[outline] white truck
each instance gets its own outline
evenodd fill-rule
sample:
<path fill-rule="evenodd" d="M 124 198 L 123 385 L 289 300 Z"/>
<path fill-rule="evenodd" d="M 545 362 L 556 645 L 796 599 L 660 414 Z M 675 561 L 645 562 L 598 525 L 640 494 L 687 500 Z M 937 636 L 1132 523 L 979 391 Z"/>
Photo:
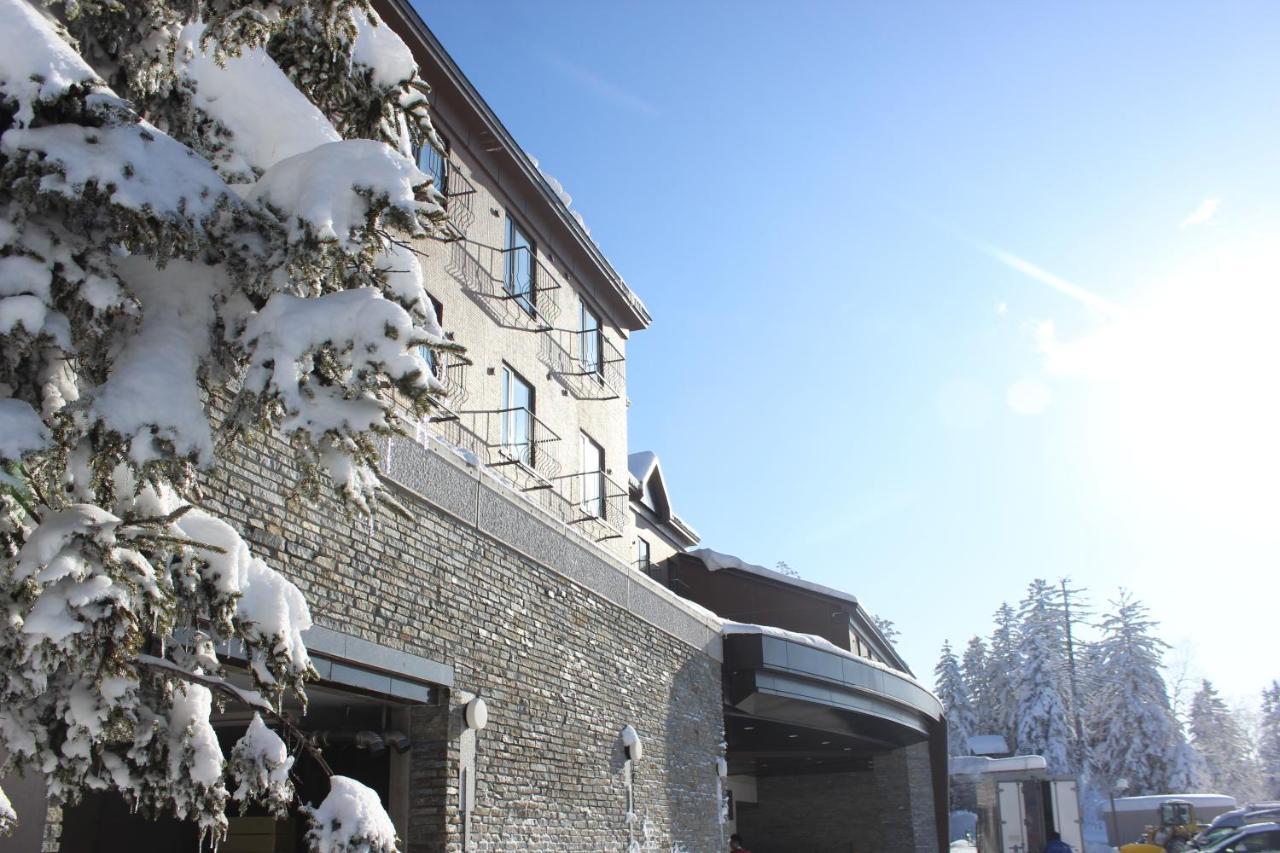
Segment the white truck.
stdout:
<path fill-rule="evenodd" d="M 1074 777 L 1050 776 L 1041 756 L 1017 756 L 1006 758 L 968 756 L 951 758 L 950 773 L 953 785 L 974 785 L 977 810 L 977 848 L 980 853 L 1042 853 L 1051 832 L 1055 832 L 1076 851 L 1084 851 L 1083 826 L 1077 783 Z"/>

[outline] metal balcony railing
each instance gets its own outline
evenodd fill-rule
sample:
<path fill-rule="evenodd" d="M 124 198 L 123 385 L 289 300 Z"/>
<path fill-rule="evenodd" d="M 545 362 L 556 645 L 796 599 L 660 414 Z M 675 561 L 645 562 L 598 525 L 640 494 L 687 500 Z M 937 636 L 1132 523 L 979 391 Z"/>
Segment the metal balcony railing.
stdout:
<path fill-rule="evenodd" d="M 603 332 L 598 330 L 581 331 L 562 329 L 552 329 L 543 336 L 540 356 L 554 376 L 577 399 L 609 400 L 623 396 L 625 392 L 625 357 Z"/>
<path fill-rule="evenodd" d="M 441 407 L 451 414 L 456 412 L 464 405 L 467 398 L 466 383 L 467 368 L 474 363 L 462 353 L 452 350 L 434 351 L 424 345 L 418 350 L 431 369 L 434 376 L 445 388 L 447 395 L 441 402 Z"/>
<path fill-rule="evenodd" d="M 447 161 L 446 178 L 443 193 L 446 199 L 446 208 L 449 220 L 463 237 L 474 222 L 473 200 L 476 195 L 476 188 L 451 161 Z"/>
<path fill-rule="evenodd" d="M 628 501 L 628 490 L 600 470 L 563 475 L 554 479 L 557 492 L 563 498 L 562 519 L 570 525 L 581 525 L 582 529 L 598 541 L 622 536 L 625 530 Z"/>
<path fill-rule="evenodd" d="M 492 410 L 469 410 L 456 412 L 460 429 L 447 431 L 445 437 L 451 441 L 451 433 L 470 433 L 469 437 L 464 436 L 458 445 L 473 452 L 491 468 L 500 469 L 500 473 L 522 489 L 550 489 L 561 468 L 551 448 L 561 438 L 527 408 L 512 408 Z"/>
<path fill-rule="evenodd" d="M 446 266 L 449 273 L 473 299 L 499 326 L 542 332 L 550 330 L 560 313 L 554 293 L 560 286 L 548 268 L 528 248 L 499 249 L 470 241 L 453 243 Z"/>

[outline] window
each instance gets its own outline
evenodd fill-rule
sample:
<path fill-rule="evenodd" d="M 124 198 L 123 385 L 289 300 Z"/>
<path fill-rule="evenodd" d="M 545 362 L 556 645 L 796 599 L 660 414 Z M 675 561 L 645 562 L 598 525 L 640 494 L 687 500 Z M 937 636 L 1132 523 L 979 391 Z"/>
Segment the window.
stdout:
<path fill-rule="evenodd" d="M 443 379 L 444 365 L 433 349 L 425 345 L 421 345 L 418 352 L 431 369 L 432 375 L 441 380 Z M 438 326 L 443 330 L 443 303 L 429 294 L 427 294 Z"/>
<path fill-rule="evenodd" d="M 441 141 L 444 145 L 443 150 L 438 150 L 428 142 L 423 144 L 419 150 L 417 159 L 419 169 L 433 178 L 436 189 L 444 195 L 448 196 L 449 162 L 448 158 L 449 146 L 448 142 L 441 137 Z"/>
<path fill-rule="evenodd" d="M 532 386 L 513 370 L 504 364 L 502 374 L 502 410 L 500 414 L 501 448 L 509 457 L 532 467 L 534 463 L 534 392 Z"/>
<path fill-rule="evenodd" d="M 581 368 L 585 373 L 601 375 L 603 369 L 602 360 L 601 331 L 599 319 L 595 315 L 584 303 L 580 303 L 579 320 L 579 359 Z"/>
<path fill-rule="evenodd" d="M 580 433 L 581 507 L 588 516 L 605 519 L 605 460 L 603 448 L 584 433 Z"/>
<path fill-rule="evenodd" d="M 643 537 L 637 537 L 637 568 L 641 571 L 647 571 L 651 563 L 650 550 L 650 544 Z"/>
<path fill-rule="evenodd" d="M 505 253 L 506 258 L 504 288 L 507 294 L 517 302 L 530 317 L 535 315 L 536 287 L 534 261 L 535 246 L 532 242 L 508 215 L 506 224 Z"/>

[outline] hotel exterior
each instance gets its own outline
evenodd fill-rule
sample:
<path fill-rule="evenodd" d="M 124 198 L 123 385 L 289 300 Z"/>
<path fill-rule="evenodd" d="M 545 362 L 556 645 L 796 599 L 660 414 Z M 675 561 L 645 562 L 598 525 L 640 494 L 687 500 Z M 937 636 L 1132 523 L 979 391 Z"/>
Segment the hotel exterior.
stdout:
<path fill-rule="evenodd" d="M 239 450 L 208 478 L 208 503 L 238 526 L 255 549 L 303 589 L 317 625 L 306 637 L 322 681 L 309 690 L 310 708 L 294 710 L 333 768 L 374 788 L 384 800 L 407 851 L 725 850 L 730 832 L 743 832 L 755 853 L 798 851 L 938 851 L 945 844 L 945 729 L 938 706 L 851 596 L 697 550 L 698 533 L 674 512 L 658 457 L 630 451 L 627 432 L 626 356 L 628 339 L 652 318 L 557 191 L 518 145 L 406 0 L 380 0 L 374 6 L 412 49 L 433 92 L 432 113 L 445 148 L 424 150 L 418 159 L 447 197 L 449 239 L 418 242 L 427 285 L 443 327 L 466 351 L 434 357 L 433 368 L 450 393 L 446 405 L 411 435 L 383 446 L 383 477 L 406 514 L 383 513 L 374 525 L 351 522 L 336 503 L 299 504 L 286 498 L 295 475 L 284 440 Z M 115 796 L 94 794 L 62 813 L 42 808 L 39 787 L 5 779 L 27 834 L 0 841 L 0 851 L 197 850 L 196 831 L 190 824 L 134 817 Z M 305 823 L 252 813 L 233 817 L 223 853 L 300 850 Z M 249 717 L 230 708 L 217 722 L 225 752 L 241 734 Z M 323 795 L 325 780 L 299 759 L 299 796 L 314 803 Z"/>

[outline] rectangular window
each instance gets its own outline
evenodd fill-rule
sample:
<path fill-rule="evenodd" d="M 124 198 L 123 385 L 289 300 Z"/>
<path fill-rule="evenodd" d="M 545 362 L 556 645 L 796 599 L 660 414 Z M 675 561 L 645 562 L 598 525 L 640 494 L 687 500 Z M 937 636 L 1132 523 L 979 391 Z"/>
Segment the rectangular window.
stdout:
<path fill-rule="evenodd" d="M 508 215 L 506 223 L 504 289 L 509 296 L 516 300 L 527 314 L 534 316 L 535 312 L 537 283 L 535 279 L 534 244 Z"/>
<path fill-rule="evenodd" d="M 579 322 L 579 359 L 581 368 L 585 373 L 602 375 L 601 344 L 601 331 L 599 319 L 595 315 L 584 303 L 580 303 Z"/>
<path fill-rule="evenodd" d="M 530 466 L 534 464 L 534 444 L 535 440 L 533 416 L 535 399 L 532 386 L 513 370 L 504 364 L 502 374 L 502 410 L 499 415 L 501 432 L 500 438 L 502 450 L 511 458 Z"/>
<path fill-rule="evenodd" d="M 449 148 L 448 141 L 441 138 L 441 142 L 445 144 L 443 150 L 436 149 L 430 142 L 426 142 L 420 147 L 417 158 L 419 170 L 432 177 L 436 188 L 443 195 L 448 195 L 449 166 L 448 154 Z"/>
<path fill-rule="evenodd" d="M 605 460 L 603 448 L 584 433 L 580 434 L 581 507 L 584 513 L 595 518 L 605 519 Z"/>
<path fill-rule="evenodd" d="M 650 544 L 643 538 L 637 538 L 637 568 L 641 571 L 647 571 L 650 565 L 651 560 L 650 553 Z"/>
<path fill-rule="evenodd" d="M 419 347 L 419 353 L 429 366 L 433 374 L 437 379 L 442 380 L 444 365 L 433 350 L 425 344 Z M 437 326 L 443 329 L 443 303 L 427 293 L 436 320 Z"/>

